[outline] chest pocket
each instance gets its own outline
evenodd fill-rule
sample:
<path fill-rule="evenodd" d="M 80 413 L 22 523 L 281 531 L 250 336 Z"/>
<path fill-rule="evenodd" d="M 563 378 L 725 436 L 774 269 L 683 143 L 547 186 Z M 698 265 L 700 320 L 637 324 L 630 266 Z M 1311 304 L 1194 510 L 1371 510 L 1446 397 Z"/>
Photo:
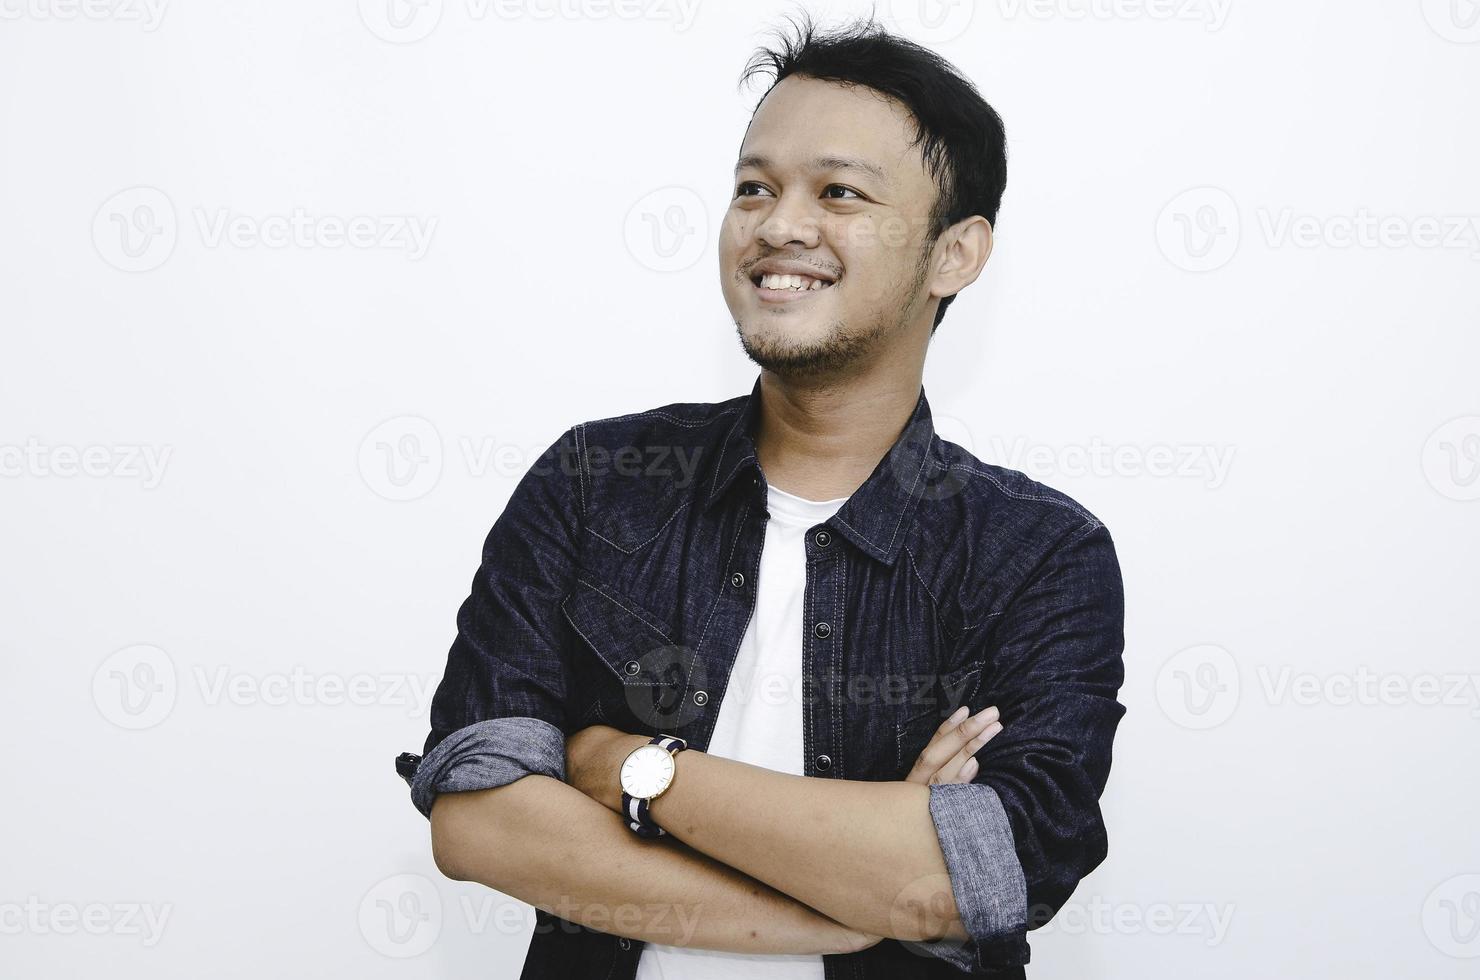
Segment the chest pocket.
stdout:
<path fill-rule="evenodd" d="M 981 681 L 982 665 L 977 663 L 966 665 L 941 677 L 931 691 L 930 706 L 917 710 L 894 725 L 896 779 L 903 779 L 909 772 L 937 729 L 952 712 L 962 704 L 973 704 Z"/>
<path fill-rule="evenodd" d="M 697 716 L 700 710 L 690 700 L 691 691 L 704 688 L 695 672 L 702 671 L 691 650 L 677 642 L 677 634 L 671 625 L 637 602 L 599 582 L 583 577 L 561 604 L 561 610 L 582 642 L 573 666 L 572 716 L 576 728 L 599 723 L 635 733 L 672 732 Z"/>

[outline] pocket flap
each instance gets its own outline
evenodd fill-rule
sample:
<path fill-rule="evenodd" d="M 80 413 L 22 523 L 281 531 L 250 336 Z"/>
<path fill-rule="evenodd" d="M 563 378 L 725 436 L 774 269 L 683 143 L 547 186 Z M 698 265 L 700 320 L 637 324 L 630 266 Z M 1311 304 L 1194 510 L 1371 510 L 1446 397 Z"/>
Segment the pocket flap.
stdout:
<path fill-rule="evenodd" d="M 578 580 L 576 589 L 562 601 L 561 608 L 568 621 L 596 655 L 624 684 L 659 685 L 669 682 L 670 668 L 681 659 L 681 649 L 674 642 L 672 629 L 649 611 L 607 586 L 583 578 Z"/>

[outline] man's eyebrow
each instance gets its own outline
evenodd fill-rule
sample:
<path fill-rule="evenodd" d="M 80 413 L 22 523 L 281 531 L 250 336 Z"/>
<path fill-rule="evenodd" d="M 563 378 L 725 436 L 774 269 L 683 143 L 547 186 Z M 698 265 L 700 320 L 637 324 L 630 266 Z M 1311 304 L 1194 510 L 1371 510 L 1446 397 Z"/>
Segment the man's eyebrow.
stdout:
<path fill-rule="evenodd" d="M 881 167 L 864 159 L 827 156 L 813 158 L 805 165 L 810 169 L 817 171 L 851 170 L 866 174 L 886 186 L 893 187 L 893 182 Z M 735 168 L 736 175 L 743 168 L 750 167 L 767 170 L 772 164 L 769 158 L 755 154 L 748 154 L 740 157 Z"/>

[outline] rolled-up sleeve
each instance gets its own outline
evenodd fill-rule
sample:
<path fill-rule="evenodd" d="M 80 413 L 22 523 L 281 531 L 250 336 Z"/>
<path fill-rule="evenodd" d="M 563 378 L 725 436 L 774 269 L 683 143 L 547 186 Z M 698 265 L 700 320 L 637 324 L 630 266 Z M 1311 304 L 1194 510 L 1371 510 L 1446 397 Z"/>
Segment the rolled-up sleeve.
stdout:
<path fill-rule="evenodd" d="M 1027 933 L 1055 915 L 1081 880 L 1104 860 L 1109 847 L 1099 802 L 1108 778 L 1113 737 L 1126 708 L 1116 698 L 1123 679 L 1123 585 L 1112 539 L 1103 524 L 1091 518 L 1050 551 L 1008 607 L 981 628 L 982 681 L 968 700 L 972 713 L 996 704 L 1004 728 L 976 754 L 980 769 L 969 783 L 931 785 L 930 810 L 950 877 L 952 892 L 969 940 L 911 944 L 976 976 L 1029 962 Z"/>
<path fill-rule="evenodd" d="M 541 719 L 525 717 L 488 718 L 459 729 L 440 741 L 421 761 L 410 781 L 412 800 L 419 811 L 429 817 L 432 803 L 439 793 L 488 789 L 504 785 L 528 774 L 537 773 L 565 781 L 564 731 Z"/>
<path fill-rule="evenodd" d="M 427 816 L 438 793 L 493 788 L 534 772 L 564 779 L 565 697 L 570 683 L 558 605 L 573 587 L 578 561 L 578 531 L 582 515 L 577 429 L 568 429 L 525 473 L 486 538 L 470 592 L 458 611 L 456 634 L 430 708 L 430 730 L 414 772 L 408 777 L 413 804 Z"/>

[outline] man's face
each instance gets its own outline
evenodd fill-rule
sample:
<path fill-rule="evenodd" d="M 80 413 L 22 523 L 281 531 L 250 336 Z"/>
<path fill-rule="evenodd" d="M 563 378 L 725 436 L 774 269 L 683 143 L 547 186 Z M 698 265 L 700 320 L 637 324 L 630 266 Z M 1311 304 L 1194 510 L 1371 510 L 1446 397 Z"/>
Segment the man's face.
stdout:
<path fill-rule="evenodd" d="M 929 332 L 934 306 L 928 306 L 926 220 L 938 193 L 917 148 L 910 146 L 915 126 L 906 109 L 871 89 L 791 75 L 772 89 L 756 112 L 742 144 L 732 200 L 722 225 L 719 256 L 723 292 L 746 353 L 760 366 L 789 377 L 826 377 L 890 348 L 913 326 Z M 784 263 L 783 271 L 810 271 L 823 282 L 804 291 L 768 288 L 769 281 L 755 282 L 769 262 Z"/>

